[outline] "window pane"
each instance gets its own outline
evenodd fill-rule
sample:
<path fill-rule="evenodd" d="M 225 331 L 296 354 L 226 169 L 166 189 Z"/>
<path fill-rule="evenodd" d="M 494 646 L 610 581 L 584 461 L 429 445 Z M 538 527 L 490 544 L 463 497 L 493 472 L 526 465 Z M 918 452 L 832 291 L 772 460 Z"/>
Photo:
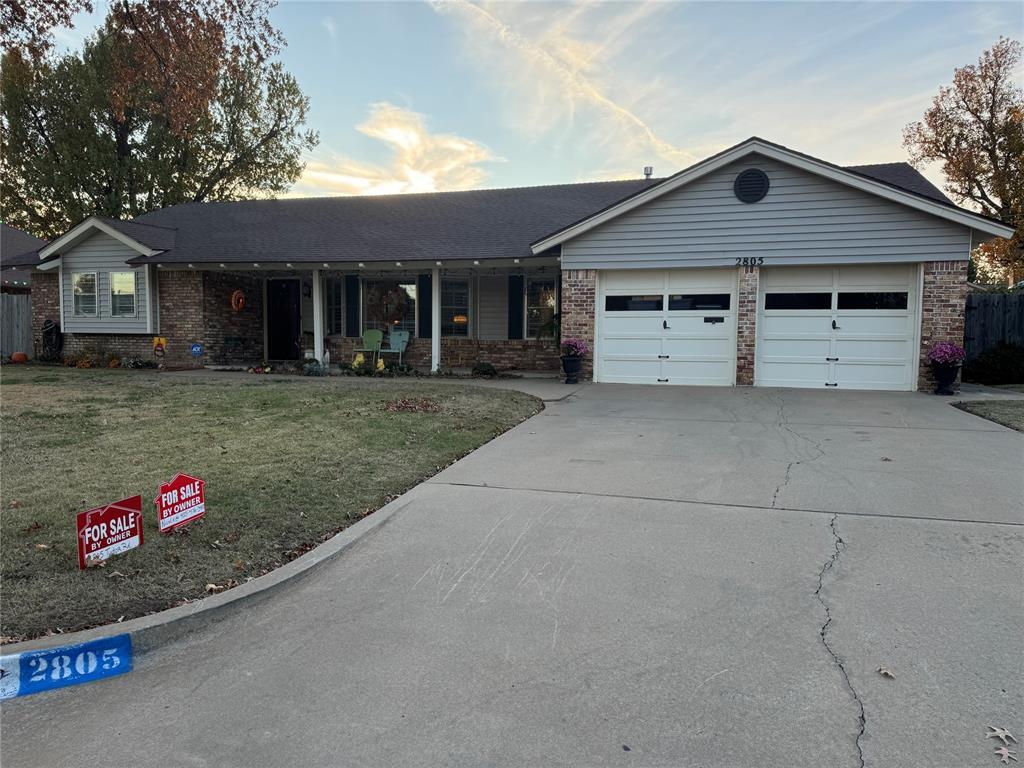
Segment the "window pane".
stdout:
<path fill-rule="evenodd" d="M 416 306 L 416 283 L 396 280 L 365 280 L 363 288 L 363 329 L 395 330 L 407 330 L 411 336 L 415 336 Z"/>
<path fill-rule="evenodd" d="M 469 285 L 468 280 L 443 279 L 441 285 L 441 305 L 442 335 L 451 336 L 467 336 L 469 327 Z"/>
<path fill-rule="evenodd" d="M 135 312 L 135 273 L 122 273 L 110 273 L 111 287 L 111 316 L 133 316 Z"/>
<path fill-rule="evenodd" d="M 669 296 L 669 310 L 729 310 L 731 298 L 729 294 L 675 294 Z"/>
<path fill-rule="evenodd" d="M 765 297 L 765 310 L 830 310 L 832 293 L 768 293 Z"/>
<path fill-rule="evenodd" d="M 96 315 L 96 273 L 78 273 L 72 275 L 73 292 L 74 298 L 73 309 L 74 315 Z"/>
<path fill-rule="evenodd" d="M 526 334 L 527 338 L 535 338 L 543 327 L 549 324 L 556 311 L 556 292 L 554 280 L 540 280 L 530 279 L 527 284 L 526 310 L 527 314 L 527 323 Z"/>
<path fill-rule="evenodd" d="M 845 310 L 907 310 L 908 298 L 908 292 L 850 292 L 838 294 L 838 309 Z"/>
<path fill-rule="evenodd" d="M 663 309 L 663 295 L 634 295 L 632 296 L 606 296 L 605 311 L 659 311 Z"/>

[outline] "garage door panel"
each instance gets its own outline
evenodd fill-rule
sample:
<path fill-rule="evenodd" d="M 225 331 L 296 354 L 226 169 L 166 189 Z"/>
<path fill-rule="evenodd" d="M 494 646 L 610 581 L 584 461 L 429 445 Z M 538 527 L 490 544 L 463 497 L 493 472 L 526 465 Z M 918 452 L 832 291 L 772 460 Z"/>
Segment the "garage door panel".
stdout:
<path fill-rule="evenodd" d="M 656 358 L 652 360 L 609 356 L 602 358 L 603 376 L 609 381 L 620 383 L 656 383 L 661 376 L 661 361 Z"/>
<path fill-rule="evenodd" d="M 661 337 L 623 336 L 621 337 L 607 337 L 604 341 L 603 354 L 608 357 L 631 358 L 647 358 L 657 360 L 662 348 Z"/>
<path fill-rule="evenodd" d="M 762 361 L 760 368 L 759 385 L 764 386 L 811 388 L 824 388 L 829 376 L 829 365 L 824 362 L 799 361 L 791 359 L 784 361 Z"/>
<path fill-rule="evenodd" d="M 840 332 L 837 334 L 837 338 L 862 335 L 876 335 L 905 336 L 913 330 L 912 320 L 905 312 L 895 316 L 879 314 L 871 315 L 866 314 L 854 316 L 838 314 L 836 320 Z"/>
<path fill-rule="evenodd" d="M 825 361 L 826 358 L 831 356 L 831 338 L 782 337 L 780 338 L 766 338 L 761 340 L 761 356 L 764 361 L 772 358 L 803 359 Z"/>
<path fill-rule="evenodd" d="M 705 338 L 697 337 L 665 337 L 662 347 L 662 354 L 667 355 L 672 359 L 685 357 L 702 358 L 710 358 L 728 360 L 732 358 L 731 352 L 727 347 L 730 336 Z"/>
<path fill-rule="evenodd" d="M 648 335 L 660 338 L 663 329 L 662 316 L 648 313 L 641 314 L 637 313 L 606 313 L 603 319 L 602 330 L 607 335 L 631 334 L 636 335 Z"/>
<path fill-rule="evenodd" d="M 818 333 L 825 334 L 826 338 L 831 335 L 831 313 L 816 313 L 788 314 L 784 315 L 765 313 L 761 319 L 762 331 L 767 335 L 781 334 L 804 335 Z"/>
<path fill-rule="evenodd" d="M 896 389 L 902 387 L 905 383 L 905 365 L 900 361 L 894 361 L 890 364 L 881 364 L 877 362 L 867 362 L 845 361 L 841 360 L 836 364 L 835 377 L 840 388 L 853 389 Z"/>
<path fill-rule="evenodd" d="M 838 339 L 836 344 L 835 355 L 840 361 L 857 360 L 861 362 L 870 361 L 875 361 L 900 364 L 905 364 L 912 346 L 908 340 L 900 338 L 877 339 Z"/>
<path fill-rule="evenodd" d="M 662 377 L 668 379 L 668 383 L 696 385 L 719 385 L 731 383 L 732 377 L 732 359 L 726 360 L 690 359 L 671 359 L 663 361 L 662 370 Z"/>

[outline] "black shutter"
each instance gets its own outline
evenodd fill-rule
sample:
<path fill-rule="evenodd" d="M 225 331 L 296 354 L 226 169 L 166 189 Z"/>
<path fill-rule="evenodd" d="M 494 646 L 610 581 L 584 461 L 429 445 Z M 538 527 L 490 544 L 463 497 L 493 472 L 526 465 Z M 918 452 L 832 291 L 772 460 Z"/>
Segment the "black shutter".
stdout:
<path fill-rule="evenodd" d="M 524 339 L 524 277 L 520 275 L 510 275 L 508 283 L 508 339 Z"/>
<path fill-rule="evenodd" d="M 345 277 L 345 328 L 347 337 L 360 337 L 359 298 L 359 277 L 354 275 L 349 275 Z"/>
<path fill-rule="evenodd" d="M 429 274 L 420 274 L 417 278 L 417 295 L 419 334 L 419 338 L 430 338 L 432 334 L 432 276 Z"/>

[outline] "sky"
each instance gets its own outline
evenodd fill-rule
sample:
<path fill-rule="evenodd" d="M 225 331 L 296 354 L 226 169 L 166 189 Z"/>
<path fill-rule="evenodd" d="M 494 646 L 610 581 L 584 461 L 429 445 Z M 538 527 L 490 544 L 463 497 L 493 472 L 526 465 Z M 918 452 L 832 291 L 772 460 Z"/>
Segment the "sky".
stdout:
<path fill-rule="evenodd" d="M 753 134 L 843 166 L 907 160 L 900 133 L 907 123 L 920 118 L 940 86 L 951 82 L 954 68 L 973 62 L 1002 35 L 1024 41 L 1024 4 L 1017 2 L 636 2 L 594 3 L 572 2 L 305 2 L 282 0 L 270 17 L 289 43 L 280 58 L 311 100 L 309 123 L 322 139 L 290 195 L 370 194 L 518 186 L 640 177 L 645 165 L 664 177 Z M 79 17 L 73 30 L 58 32 L 58 43 L 71 47 L 97 25 L 102 6 L 93 14 Z M 925 174 L 941 187 L 941 169 L 931 166 Z"/>

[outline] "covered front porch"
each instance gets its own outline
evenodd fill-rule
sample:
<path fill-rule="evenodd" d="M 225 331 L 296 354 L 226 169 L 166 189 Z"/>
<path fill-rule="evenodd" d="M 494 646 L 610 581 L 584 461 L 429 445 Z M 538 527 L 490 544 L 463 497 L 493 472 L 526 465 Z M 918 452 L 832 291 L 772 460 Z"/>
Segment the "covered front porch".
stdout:
<path fill-rule="evenodd" d="M 243 271 L 234 263 L 203 271 L 207 364 L 228 364 L 315 359 L 322 363 L 349 363 L 363 346 L 366 331 L 381 331 L 384 349 L 394 349 L 407 339 L 400 361 L 423 371 L 468 369 L 481 362 L 503 369 L 550 371 L 558 370 L 557 321 L 561 270 L 556 256 L 521 261 L 517 259 L 465 262 L 415 262 L 335 264 L 328 262 L 312 265 L 289 263 L 252 265 Z M 386 360 L 398 362 L 398 354 L 385 354 Z"/>

